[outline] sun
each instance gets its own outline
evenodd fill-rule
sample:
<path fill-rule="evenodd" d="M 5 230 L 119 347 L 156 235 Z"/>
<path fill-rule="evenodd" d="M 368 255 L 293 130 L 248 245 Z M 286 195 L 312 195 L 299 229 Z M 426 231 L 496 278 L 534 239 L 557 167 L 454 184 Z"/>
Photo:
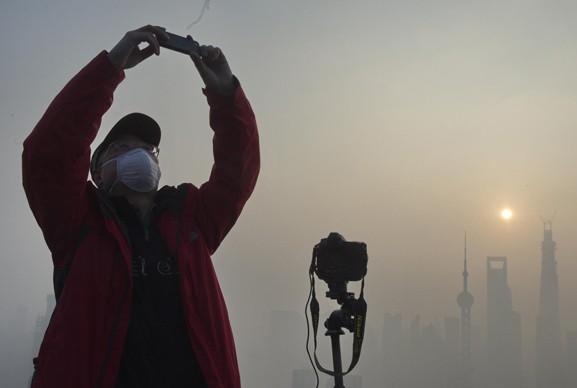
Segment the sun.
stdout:
<path fill-rule="evenodd" d="M 501 217 L 506 220 L 508 220 L 512 218 L 513 214 L 512 210 L 510 208 L 506 208 L 501 211 Z"/>

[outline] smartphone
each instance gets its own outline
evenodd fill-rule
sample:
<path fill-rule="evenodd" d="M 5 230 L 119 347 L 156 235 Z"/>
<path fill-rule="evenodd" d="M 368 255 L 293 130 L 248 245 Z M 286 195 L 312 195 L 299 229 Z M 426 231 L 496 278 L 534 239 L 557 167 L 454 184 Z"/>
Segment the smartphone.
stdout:
<path fill-rule="evenodd" d="M 159 38 L 158 41 L 160 46 L 165 48 L 189 55 L 189 54 L 194 53 L 199 53 L 199 43 L 191 39 L 186 38 L 169 32 L 166 32 L 170 39 L 164 40 Z"/>

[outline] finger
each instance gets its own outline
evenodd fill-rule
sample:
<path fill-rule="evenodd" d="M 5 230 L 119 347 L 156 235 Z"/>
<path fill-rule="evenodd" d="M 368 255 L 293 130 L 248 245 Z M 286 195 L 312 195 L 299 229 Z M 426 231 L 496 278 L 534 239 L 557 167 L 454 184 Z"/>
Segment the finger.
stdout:
<path fill-rule="evenodd" d="M 159 32 L 154 33 L 156 37 L 162 40 L 168 40 L 169 38 L 168 34 L 163 30 L 157 31 Z"/>
<path fill-rule="evenodd" d="M 157 38 L 154 34 L 149 32 L 145 34 L 142 38 L 143 38 L 142 42 L 146 42 L 150 45 L 143 50 L 146 50 L 152 48 L 152 52 L 157 55 L 159 55 L 160 51 L 160 46 Z"/>
<path fill-rule="evenodd" d="M 189 55 L 193 61 L 201 60 L 199 51 L 198 53 L 193 51 L 189 52 Z M 187 39 L 192 41 L 196 43 L 196 45 L 200 50 L 200 46 L 198 46 L 198 42 L 195 42 L 191 35 L 187 35 L 186 38 Z"/>
<path fill-rule="evenodd" d="M 159 39 L 165 40 L 169 39 L 169 38 L 165 31 L 166 30 L 164 27 L 148 25 L 132 31 L 141 39 L 138 43 L 146 41 L 150 44 L 156 47 L 158 44 L 158 42 L 154 43 L 149 40 L 148 36 L 153 36 L 156 40 Z M 154 52 L 158 55 L 159 51 L 158 50 Z"/>
<path fill-rule="evenodd" d="M 202 63 L 202 59 L 200 55 L 198 53 L 190 52 L 189 55 L 193 62 L 198 65 L 198 64 Z"/>
<path fill-rule="evenodd" d="M 206 71 L 206 66 L 204 62 L 202 57 L 199 54 L 195 53 L 190 53 L 189 55 L 198 71 L 199 71 L 199 73 L 203 74 L 204 71 Z"/>
<path fill-rule="evenodd" d="M 144 48 L 145 49 L 140 50 L 139 54 L 141 61 L 146 59 L 154 54 L 159 55 L 158 53 L 152 45 L 150 45 Z"/>
<path fill-rule="evenodd" d="M 203 45 L 199 47 L 199 55 L 204 58 L 204 57 L 208 57 L 208 47 L 205 45 Z"/>
<path fill-rule="evenodd" d="M 126 34 L 126 37 L 129 42 L 134 45 L 137 45 L 141 43 L 146 42 L 151 43 L 151 39 L 157 40 L 155 34 L 151 32 L 140 31 L 134 30 L 136 31 L 131 31 Z"/>
<path fill-rule="evenodd" d="M 166 28 L 160 26 L 156 26 L 148 25 L 140 28 L 135 31 L 144 32 L 148 32 L 153 34 L 162 39 L 167 39 L 169 38 L 167 34 L 166 33 Z"/>
<path fill-rule="evenodd" d="M 209 46 L 208 54 L 208 58 L 207 59 L 211 62 L 213 62 L 217 60 L 220 53 L 220 49 L 217 47 Z"/>
<path fill-rule="evenodd" d="M 204 59 L 211 62 L 214 61 L 215 49 L 215 47 L 211 45 L 207 46 L 207 53 L 204 57 Z"/>
<path fill-rule="evenodd" d="M 209 63 L 213 63 L 217 61 L 219 57 L 221 52 L 219 48 L 211 45 L 207 46 L 204 46 L 200 51 L 202 58 L 207 64 Z"/>

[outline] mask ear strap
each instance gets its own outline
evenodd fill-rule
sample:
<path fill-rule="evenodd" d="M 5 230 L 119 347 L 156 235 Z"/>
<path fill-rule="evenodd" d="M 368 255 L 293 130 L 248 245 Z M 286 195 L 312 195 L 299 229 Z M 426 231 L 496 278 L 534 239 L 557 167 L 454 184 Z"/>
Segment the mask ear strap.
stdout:
<path fill-rule="evenodd" d="M 105 191 L 108 195 L 109 194 L 111 193 L 118 183 L 118 176 L 117 178 L 111 186 L 110 189 L 106 190 L 102 187 L 104 183 L 101 174 L 102 176 L 101 171 L 103 167 L 111 162 L 116 161 L 117 161 L 118 157 L 116 157 L 106 161 L 96 168 L 95 168 L 94 172 L 98 172 L 99 175 L 100 185 L 97 184 L 98 188 Z M 94 178 L 94 173 L 92 173 L 92 174 Z"/>
<path fill-rule="evenodd" d="M 103 167 L 113 161 L 115 161 L 117 160 L 119 156 L 112 158 L 104 162 L 94 170 L 101 170 L 102 168 Z M 122 156 L 121 154 L 120 156 Z"/>

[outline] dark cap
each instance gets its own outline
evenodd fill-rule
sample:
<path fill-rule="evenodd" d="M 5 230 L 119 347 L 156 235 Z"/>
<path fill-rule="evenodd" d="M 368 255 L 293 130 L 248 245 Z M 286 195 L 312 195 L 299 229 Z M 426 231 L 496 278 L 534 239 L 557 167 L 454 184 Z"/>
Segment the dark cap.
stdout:
<path fill-rule="evenodd" d="M 108 148 L 110 144 L 122 135 L 127 134 L 133 135 L 139 138 L 145 142 L 157 146 L 159 146 L 161 135 L 161 131 L 157 122 L 150 117 L 142 113 L 131 113 L 120 119 L 112 128 L 104 139 L 93 153 L 90 165 L 91 175 L 98 166 L 99 159 Z"/>

